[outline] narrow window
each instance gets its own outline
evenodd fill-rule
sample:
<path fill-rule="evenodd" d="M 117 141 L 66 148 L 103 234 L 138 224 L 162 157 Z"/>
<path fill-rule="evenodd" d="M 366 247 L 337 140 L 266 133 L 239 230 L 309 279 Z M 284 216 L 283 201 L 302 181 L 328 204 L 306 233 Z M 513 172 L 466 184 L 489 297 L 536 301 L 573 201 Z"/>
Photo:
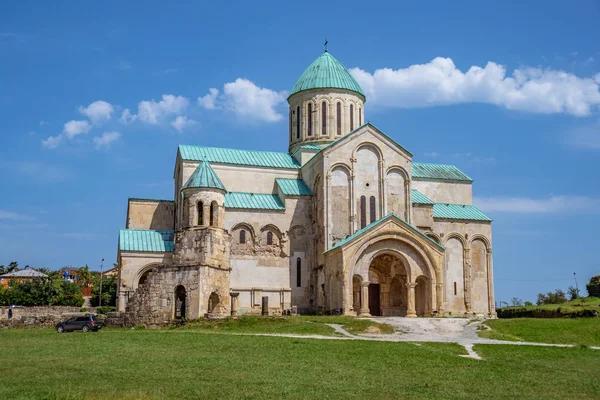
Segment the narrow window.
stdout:
<path fill-rule="evenodd" d="M 370 198 L 370 223 L 374 222 L 376 219 L 376 211 L 375 207 L 376 203 L 375 198 L 376 197 L 372 196 Z"/>
<path fill-rule="evenodd" d="M 360 201 L 360 219 L 361 229 L 365 227 L 366 225 L 366 198 L 365 196 L 361 196 Z"/>
<path fill-rule="evenodd" d="M 203 202 L 201 201 L 200 200 L 197 204 L 198 221 L 197 224 L 199 226 L 203 225 Z"/>
<path fill-rule="evenodd" d="M 296 261 L 296 285 L 297 287 L 301 287 L 301 258 L 298 257 Z"/>
<path fill-rule="evenodd" d="M 337 131 L 336 133 L 338 136 L 341 135 L 341 103 L 338 102 L 337 105 L 336 117 L 337 121 Z"/>
<path fill-rule="evenodd" d="M 354 130 L 354 108 L 352 104 L 350 106 L 350 131 Z"/>
<path fill-rule="evenodd" d="M 322 120 L 322 135 L 326 135 L 327 133 L 327 104 L 326 102 L 322 102 L 322 108 L 321 106 L 322 114 L 321 118 Z"/>
<path fill-rule="evenodd" d="M 358 109 L 359 122 L 359 126 L 362 126 L 362 109 L 360 106 Z"/>
<path fill-rule="evenodd" d="M 272 232 L 268 232 L 267 235 L 267 245 L 272 245 L 273 243 L 273 234 Z"/>
<path fill-rule="evenodd" d="M 300 137 L 300 108 L 298 105 L 296 113 L 296 138 L 299 139 Z"/>
<path fill-rule="evenodd" d="M 454 282 L 454 295 L 457 295 L 457 284 L 458 283 Z"/>
<path fill-rule="evenodd" d="M 307 121 L 308 125 L 307 130 L 307 134 L 308 136 L 312 136 L 312 113 L 312 103 L 308 103 L 308 108 Z"/>
<path fill-rule="evenodd" d="M 241 244 L 245 244 L 246 242 L 246 231 L 242 229 L 241 231 L 240 229 L 239 242 Z"/>

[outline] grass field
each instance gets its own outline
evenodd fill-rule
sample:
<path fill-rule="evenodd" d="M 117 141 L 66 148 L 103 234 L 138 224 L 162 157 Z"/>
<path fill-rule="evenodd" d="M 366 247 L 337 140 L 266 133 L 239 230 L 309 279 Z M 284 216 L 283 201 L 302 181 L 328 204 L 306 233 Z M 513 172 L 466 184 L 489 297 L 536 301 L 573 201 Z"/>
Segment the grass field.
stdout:
<path fill-rule="evenodd" d="M 50 329 L 2 329 L 0 333 L 2 348 L 0 367 L 0 399 L 162 399 L 166 398 L 255 399 L 275 398 L 290 399 L 314 398 L 329 399 L 467 399 L 471 398 L 504 399 L 597 399 L 600 392 L 600 382 L 597 373 L 600 362 L 600 351 L 583 348 L 545 348 L 516 346 L 478 345 L 474 349 L 486 359 L 481 361 L 456 357 L 465 350 L 455 344 L 425 344 L 418 346 L 408 343 L 303 339 L 210 334 L 200 329 L 164 329 L 160 330 L 106 329 L 98 333 L 72 333 L 60 335 Z"/>
<path fill-rule="evenodd" d="M 268 333 L 291 334 L 308 334 L 334 336 L 335 334 L 334 329 L 326 325 L 326 323 L 337 324 L 341 324 L 349 333 L 358 334 L 368 332 L 369 328 L 374 329 L 380 333 L 393 333 L 393 328 L 388 325 L 375 322 L 368 320 L 345 316 L 304 316 L 282 317 L 241 316 L 237 319 L 211 320 L 202 319 L 189 322 L 182 329 L 188 329 L 217 332 L 238 333 Z"/>
<path fill-rule="evenodd" d="M 548 304 L 525 306 L 517 306 L 515 307 L 511 306 L 503 307 L 498 309 L 498 315 L 501 316 L 503 310 L 509 311 L 512 310 L 527 310 L 531 311 L 536 310 L 557 310 L 560 308 L 562 314 L 569 315 L 567 314 L 585 310 L 591 310 L 600 314 L 600 298 L 594 297 L 589 297 L 585 298 L 581 298 L 560 304 Z"/>
<path fill-rule="evenodd" d="M 488 320 L 484 322 L 493 330 L 483 330 L 478 333 L 482 337 L 501 340 L 567 344 L 572 344 L 594 346 L 600 346 L 600 319 L 596 318 L 561 318 L 549 319 L 527 318 L 515 318 L 513 319 L 504 319 Z"/>

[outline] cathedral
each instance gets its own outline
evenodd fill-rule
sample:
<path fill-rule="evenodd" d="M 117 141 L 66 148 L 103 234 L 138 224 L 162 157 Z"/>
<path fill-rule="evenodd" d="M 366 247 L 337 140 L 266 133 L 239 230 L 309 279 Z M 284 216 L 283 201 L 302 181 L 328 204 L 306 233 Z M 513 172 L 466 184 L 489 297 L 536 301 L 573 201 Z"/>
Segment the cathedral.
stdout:
<path fill-rule="evenodd" d="M 193 319 L 210 315 L 260 314 L 264 308 L 271 314 L 316 313 L 373 316 L 433 317 L 440 316 L 495 316 L 493 286 L 491 219 L 472 204 L 472 179 L 455 166 L 414 162 L 412 153 L 365 119 L 365 94 L 346 68 L 326 50 L 302 73 L 289 94 L 288 152 L 258 151 L 188 145 L 178 146 L 175 162 L 173 199 L 163 200 L 132 198 L 128 199 L 126 229 L 120 230 L 118 253 L 118 311 L 131 313 L 143 320 L 165 322 L 180 318 Z"/>

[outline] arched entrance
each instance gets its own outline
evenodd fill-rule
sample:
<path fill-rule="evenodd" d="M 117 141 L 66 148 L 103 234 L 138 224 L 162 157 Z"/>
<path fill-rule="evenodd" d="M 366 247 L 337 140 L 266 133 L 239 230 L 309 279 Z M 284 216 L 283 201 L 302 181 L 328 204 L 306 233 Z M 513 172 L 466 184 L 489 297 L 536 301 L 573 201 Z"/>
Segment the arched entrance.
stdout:
<path fill-rule="evenodd" d="M 186 291 L 184 286 L 180 285 L 176 287 L 175 294 L 175 308 L 174 317 L 177 319 L 185 319 L 186 315 Z"/>
<path fill-rule="evenodd" d="M 208 303 L 208 307 L 207 309 L 209 314 L 217 311 L 217 307 L 218 307 L 220 303 L 220 299 L 218 294 L 216 292 L 212 292 L 210 296 L 209 297 Z"/>
<path fill-rule="evenodd" d="M 146 270 L 140 277 L 138 283 L 138 287 L 146 282 L 149 274 L 152 271 L 150 270 Z"/>
<path fill-rule="evenodd" d="M 368 297 L 370 314 L 374 316 L 406 316 L 407 312 L 407 300 L 408 294 L 406 284 L 408 281 L 408 270 L 404 263 L 398 256 L 391 254 L 382 254 L 375 257 L 370 264 L 368 274 L 369 278 Z"/>

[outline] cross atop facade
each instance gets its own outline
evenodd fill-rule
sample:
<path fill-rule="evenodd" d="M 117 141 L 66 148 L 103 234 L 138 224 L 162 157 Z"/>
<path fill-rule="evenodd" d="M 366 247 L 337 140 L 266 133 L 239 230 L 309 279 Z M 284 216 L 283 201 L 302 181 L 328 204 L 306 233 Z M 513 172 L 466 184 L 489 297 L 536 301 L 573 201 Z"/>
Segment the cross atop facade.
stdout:
<path fill-rule="evenodd" d="M 328 44 L 328 40 L 326 39 L 324 44 L 325 48 L 325 52 L 328 52 L 327 46 Z"/>

